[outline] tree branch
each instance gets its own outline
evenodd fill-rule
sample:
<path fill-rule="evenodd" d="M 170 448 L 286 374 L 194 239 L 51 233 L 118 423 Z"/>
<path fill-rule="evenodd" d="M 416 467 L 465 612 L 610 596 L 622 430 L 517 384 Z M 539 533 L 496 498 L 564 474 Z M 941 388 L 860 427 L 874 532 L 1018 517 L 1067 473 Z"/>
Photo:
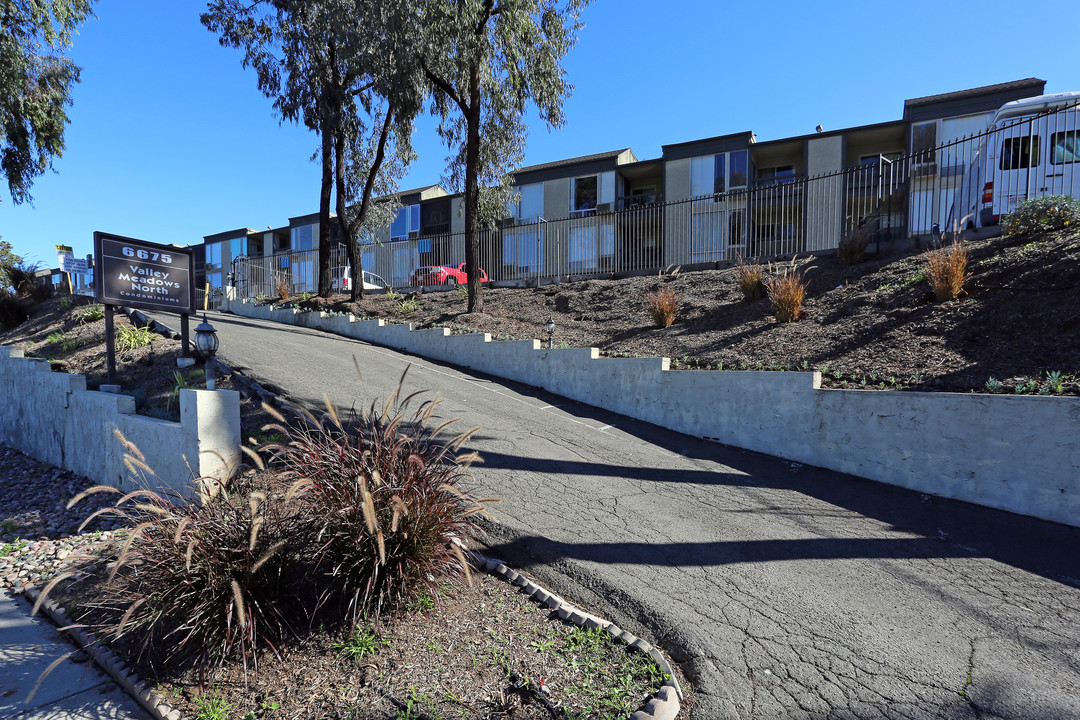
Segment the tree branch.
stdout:
<path fill-rule="evenodd" d="M 395 113 L 392 107 L 389 107 L 382 128 L 376 153 L 366 179 L 362 197 L 360 210 L 349 227 L 350 239 L 356 235 L 366 215 L 373 191 L 374 185 L 385 156 L 385 150 Z"/>
<path fill-rule="evenodd" d="M 376 81 L 372 81 L 366 85 L 351 91 L 348 94 L 352 96 L 357 96 L 371 89 L 376 85 Z"/>
<path fill-rule="evenodd" d="M 501 12 L 501 8 L 495 8 L 494 5 L 495 0 L 485 0 L 484 7 L 484 12 L 482 17 L 478 23 L 474 34 L 478 36 L 482 35 L 489 19 L 495 15 Z"/>
<path fill-rule="evenodd" d="M 458 105 L 462 112 L 467 114 L 469 110 L 469 106 L 451 84 L 440 76 L 436 75 L 428 66 L 425 59 L 422 56 L 419 60 L 421 67 L 429 81 L 433 83 L 438 89 L 449 97 L 454 103 Z"/>

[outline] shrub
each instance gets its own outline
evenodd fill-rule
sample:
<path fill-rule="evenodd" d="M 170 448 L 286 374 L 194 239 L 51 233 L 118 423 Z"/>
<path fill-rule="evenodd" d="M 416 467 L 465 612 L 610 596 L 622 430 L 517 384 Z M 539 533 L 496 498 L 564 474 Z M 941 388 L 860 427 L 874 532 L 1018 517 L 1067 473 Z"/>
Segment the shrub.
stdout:
<path fill-rule="evenodd" d="M 410 314 L 416 311 L 420 308 L 420 302 L 418 298 L 410 295 L 398 303 L 398 309 L 401 314 Z"/>
<path fill-rule="evenodd" d="M 838 248 L 838 254 L 843 265 L 850 266 L 859 263 L 862 259 L 870 239 L 870 233 L 868 228 L 864 226 L 856 228 L 846 235 L 841 239 Z"/>
<path fill-rule="evenodd" d="M 122 495 L 114 505 L 91 514 L 83 525 L 106 511 L 127 519 L 133 527 L 109 576 L 99 590 L 99 602 L 106 615 L 95 621 L 94 628 L 107 642 L 130 637 L 140 658 L 149 651 L 166 661 L 175 661 L 179 668 L 195 666 L 203 678 L 227 659 L 238 658 L 245 667 L 257 665 L 256 649 L 266 646 L 274 651 L 296 615 L 291 589 L 297 586 L 296 514 L 289 511 L 287 500 L 255 492 L 243 497 L 221 493 L 200 503 L 143 489 Z M 144 477 L 152 476 L 137 449 L 125 442 L 131 454 L 124 459 Z M 91 492 L 120 492 L 100 485 L 75 496 L 69 507 Z"/>
<path fill-rule="evenodd" d="M 36 277 L 40 266 L 39 264 L 20 263 L 8 269 L 8 279 L 17 296 L 21 298 L 29 297 L 35 302 L 42 302 L 53 296 L 53 287 L 49 279 Z"/>
<path fill-rule="evenodd" d="M 928 251 L 924 255 L 924 265 L 926 277 L 930 284 L 936 299 L 940 302 L 957 298 L 963 290 L 963 285 L 970 276 L 966 271 L 968 259 L 968 252 L 963 242 L 959 241 L 943 247 L 939 247 Z"/>
<path fill-rule="evenodd" d="M 423 594 L 435 598 L 441 580 L 454 585 L 469 576 L 468 565 L 459 541 L 466 541 L 475 531 L 469 517 L 486 513 L 483 504 L 496 499 L 475 499 L 463 485 L 467 478 L 466 468 L 477 456 L 454 457 L 460 446 L 475 430 L 444 441 L 442 433 L 452 420 L 432 429 L 429 422 L 438 401 L 426 401 L 405 418 L 417 392 L 397 404 L 401 385 L 380 413 L 373 405 L 368 413 L 362 413 L 346 428 L 331 409 L 320 422 L 311 417 L 306 425 L 276 428 L 288 436 L 287 442 L 272 447 L 291 475 L 302 479 L 299 500 L 318 542 L 317 569 L 325 585 L 324 598 L 339 597 L 352 628 L 370 611 L 377 619 L 382 612 L 401 610 Z"/>
<path fill-rule="evenodd" d="M 764 280 L 764 284 L 771 301 L 773 314 L 781 322 L 792 322 L 801 318 L 803 313 L 801 308 L 805 293 L 806 285 L 801 276 L 795 269 L 794 258 L 790 267 L 775 277 Z"/>
<path fill-rule="evenodd" d="M 64 352 L 69 352 L 74 350 L 81 346 L 81 342 L 77 339 L 61 332 L 55 332 L 46 337 L 46 342 L 59 344 Z"/>
<path fill-rule="evenodd" d="M 290 296 L 290 280 L 287 275 L 281 274 L 276 277 L 275 282 L 275 289 L 279 299 L 283 301 L 288 300 Z"/>
<path fill-rule="evenodd" d="M 1075 226 L 1080 224 L 1080 200 L 1070 196 L 1054 195 L 1035 198 L 1019 203 L 1014 211 L 1005 215 L 1002 219 L 1003 232 L 1008 235 L 1015 235 L 1033 231 L 1040 231 L 1060 229 L 1071 225 Z"/>
<path fill-rule="evenodd" d="M 664 285 L 647 296 L 647 307 L 650 314 L 657 327 L 664 328 L 669 327 L 675 320 L 678 307 L 684 296 L 680 293 L 676 293 L 670 286 Z"/>
<path fill-rule="evenodd" d="M 116 349 L 121 352 L 135 349 L 150 344 L 155 338 L 154 334 L 148 327 L 122 326 L 116 329 L 115 334 Z"/>
<path fill-rule="evenodd" d="M 735 275 L 736 281 L 746 301 L 753 301 L 759 299 L 765 291 L 764 278 L 766 269 L 756 261 L 745 262 L 741 255 L 737 254 L 736 258 Z"/>
<path fill-rule="evenodd" d="M 28 316 L 25 308 L 18 298 L 15 293 L 9 290 L 0 290 L 0 331 L 4 331 L 15 327 L 21 324 L 27 320 Z"/>
<path fill-rule="evenodd" d="M 104 309 L 102 304 L 98 303 L 93 303 L 76 312 L 76 317 L 77 321 L 84 324 L 97 321 L 104 317 Z"/>

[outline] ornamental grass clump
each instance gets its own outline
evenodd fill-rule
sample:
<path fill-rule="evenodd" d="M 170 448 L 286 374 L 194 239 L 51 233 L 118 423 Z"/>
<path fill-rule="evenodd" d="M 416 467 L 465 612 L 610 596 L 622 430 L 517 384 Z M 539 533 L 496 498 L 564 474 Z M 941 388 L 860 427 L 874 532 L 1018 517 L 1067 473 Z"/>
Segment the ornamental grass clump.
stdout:
<path fill-rule="evenodd" d="M 290 439 L 272 448 L 290 476 L 298 479 L 298 498 L 317 546 L 315 561 L 317 580 L 324 589 L 323 600 L 339 599 L 345 618 L 353 629 L 364 616 L 401 610 L 422 595 L 437 597 L 440 584 L 454 585 L 469 579 L 469 565 L 463 543 L 474 535 L 473 516 L 488 516 L 484 506 L 497 498 L 475 499 L 467 486 L 469 465 L 479 458 L 473 453 L 458 455 L 461 445 L 479 428 L 451 437 L 443 435 L 454 419 L 431 428 L 438 399 L 419 402 L 420 393 L 413 393 L 399 402 L 401 385 L 381 410 L 374 407 L 343 424 L 330 406 L 320 420 L 308 416 L 306 425 L 276 428 Z"/>
<path fill-rule="evenodd" d="M 139 657 L 146 655 L 177 668 L 195 667 L 203 679 L 228 660 L 239 660 L 245 669 L 257 667 L 257 649 L 267 647 L 276 653 L 281 642 L 292 631 L 291 622 L 304 616 L 293 591 L 305 573 L 301 571 L 298 518 L 287 501 L 258 492 L 235 496 L 223 491 L 200 502 L 146 489 L 123 493 L 109 486 L 97 486 L 77 495 L 69 504 L 69 508 L 90 493 L 109 492 L 120 494 L 115 504 L 92 513 L 83 524 L 106 512 L 125 518 L 132 528 L 98 595 L 97 607 L 100 613 L 92 628 L 108 642 L 126 639 L 133 644 Z M 137 448 L 121 438 L 128 452 L 125 462 L 139 479 L 154 477 Z M 60 575 L 46 590 L 65 577 Z"/>
<path fill-rule="evenodd" d="M 664 328 L 669 327 L 676 319 L 678 307 L 684 296 L 680 293 L 676 293 L 669 285 L 665 285 L 647 295 L 647 309 L 657 327 Z"/>
<path fill-rule="evenodd" d="M 869 243 L 870 235 L 869 227 L 863 226 L 854 229 L 840 240 L 838 247 L 838 255 L 843 265 L 850 266 L 857 264 L 862 260 Z"/>
<path fill-rule="evenodd" d="M 753 301 L 759 299 L 765 292 L 764 280 L 765 276 L 765 268 L 754 259 L 747 263 L 742 256 L 737 253 L 734 272 L 736 281 L 746 301 Z"/>
<path fill-rule="evenodd" d="M 764 280 L 765 287 L 772 304 L 772 312 L 779 322 L 795 322 L 803 316 L 802 305 L 807 285 L 795 267 L 795 258 L 789 267 L 776 276 Z"/>
<path fill-rule="evenodd" d="M 966 272 L 968 260 L 968 250 L 962 241 L 955 241 L 949 245 L 932 249 L 924 253 L 924 271 L 933 291 L 936 300 L 940 302 L 956 299 L 961 293 L 964 285 L 970 274 Z"/>

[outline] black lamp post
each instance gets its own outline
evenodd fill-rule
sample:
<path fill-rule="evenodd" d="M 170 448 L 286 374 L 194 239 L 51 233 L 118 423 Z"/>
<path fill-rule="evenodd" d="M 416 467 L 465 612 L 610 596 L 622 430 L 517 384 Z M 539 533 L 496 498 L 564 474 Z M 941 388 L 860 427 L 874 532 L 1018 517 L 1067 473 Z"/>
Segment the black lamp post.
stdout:
<path fill-rule="evenodd" d="M 203 321 L 195 328 L 195 346 L 205 359 L 207 390 L 216 390 L 213 359 L 219 347 L 219 339 L 213 326 L 208 323 L 204 313 Z"/>
<path fill-rule="evenodd" d="M 549 316 L 549 318 L 544 327 L 545 331 L 547 332 L 548 338 L 548 349 L 552 349 L 553 336 L 555 329 L 555 322 L 553 316 Z"/>

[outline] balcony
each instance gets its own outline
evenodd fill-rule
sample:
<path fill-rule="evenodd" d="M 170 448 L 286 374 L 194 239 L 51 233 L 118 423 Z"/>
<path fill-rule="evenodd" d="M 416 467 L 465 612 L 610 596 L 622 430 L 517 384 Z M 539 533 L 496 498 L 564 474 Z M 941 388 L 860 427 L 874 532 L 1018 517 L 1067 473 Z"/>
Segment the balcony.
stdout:
<path fill-rule="evenodd" d="M 619 197 L 616 202 L 616 210 L 620 211 L 627 210 L 632 210 L 659 205 L 663 203 L 663 194 L 658 192 L 645 193 Z"/>

